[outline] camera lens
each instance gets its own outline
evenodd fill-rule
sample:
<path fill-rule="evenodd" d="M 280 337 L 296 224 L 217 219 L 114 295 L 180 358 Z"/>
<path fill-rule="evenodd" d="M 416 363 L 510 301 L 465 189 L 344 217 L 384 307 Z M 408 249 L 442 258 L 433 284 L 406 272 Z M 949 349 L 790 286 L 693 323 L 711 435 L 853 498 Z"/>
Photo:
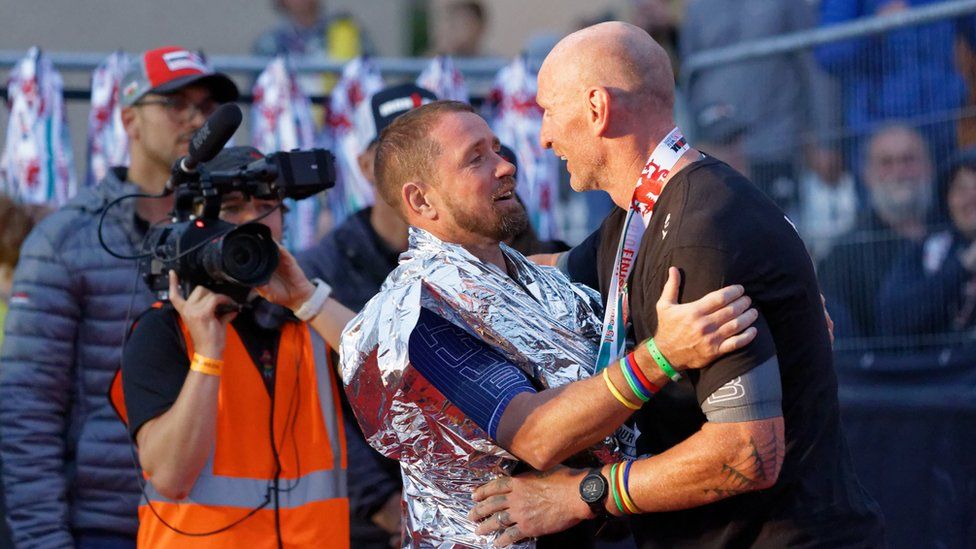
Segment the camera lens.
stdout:
<path fill-rule="evenodd" d="M 232 280 L 247 285 L 255 285 L 267 281 L 277 265 L 277 249 L 272 241 L 260 234 L 242 231 L 242 226 L 224 237 L 222 245 L 222 265 L 225 275 Z"/>
<path fill-rule="evenodd" d="M 258 224 L 246 224 L 238 227 L 222 237 L 209 242 L 199 253 L 199 263 L 210 279 L 248 286 L 259 285 L 269 280 L 278 263 L 278 251 L 268 228 Z"/>
<path fill-rule="evenodd" d="M 223 246 L 223 258 L 222 265 L 225 272 L 229 277 L 242 282 L 260 278 L 267 262 L 265 257 L 262 257 L 261 240 L 255 236 L 247 234 L 239 234 L 226 236 Z"/>

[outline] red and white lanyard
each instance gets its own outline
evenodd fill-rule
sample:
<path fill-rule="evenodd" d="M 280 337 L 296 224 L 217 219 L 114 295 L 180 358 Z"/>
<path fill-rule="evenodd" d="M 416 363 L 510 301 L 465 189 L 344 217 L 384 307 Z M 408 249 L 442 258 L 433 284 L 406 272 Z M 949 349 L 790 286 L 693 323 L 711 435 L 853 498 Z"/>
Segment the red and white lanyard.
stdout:
<path fill-rule="evenodd" d="M 596 367 L 597 372 L 619 359 L 624 354 L 626 343 L 626 329 L 629 318 L 629 310 L 627 282 L 645 231 L 650 222 L 656 203 L 663 189 L 668 175 L 684 153 L 689 150 L 689 145 L 679 128 L 675 127 L 657 146 L 650 156 L 636 183 L 632 200 L 624 224 L 615 260 L 613 273 L 609 290 L 601 340 Z"/>

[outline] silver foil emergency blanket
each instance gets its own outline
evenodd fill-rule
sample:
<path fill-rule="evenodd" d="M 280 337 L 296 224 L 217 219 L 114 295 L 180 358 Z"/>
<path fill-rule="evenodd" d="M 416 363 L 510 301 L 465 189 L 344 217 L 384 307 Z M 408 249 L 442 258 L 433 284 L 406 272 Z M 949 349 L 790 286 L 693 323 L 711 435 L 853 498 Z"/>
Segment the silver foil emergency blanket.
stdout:
<path fill-rule="evenodd" d="M 341 344 L 341 371 L 349 400 L 369 443 L 382 454 L 400 461 L 404 483 L 406 545 L 413 547 L 489 547 L 495 537 L 475 535 L 475 525 L 465 517 L 473 506 L 472 490 L 497 476 L 511 474 L 519 460 L 496 444 L 482 430 L 412 368 L 408 355 L 408 340 L 423 306 L 493 347 L 545 387 L 561 386 L 593 374 L 600 333 L 600 297 L 590 290 L 569 283 L 556 269 L 537 266 L 502 244 L 511 277 L 493 265 L 480 261 L 460 246 L 443 242 L 423 230 L 410 228 L 410 250 L 401 256 L 400 263 L 378 293 L 344 331 Z M 591 450 L 600 461 L 613 460 L 616 451 L 611 437 Z M 534 548 L 533 540 L 516 546 Z"/>

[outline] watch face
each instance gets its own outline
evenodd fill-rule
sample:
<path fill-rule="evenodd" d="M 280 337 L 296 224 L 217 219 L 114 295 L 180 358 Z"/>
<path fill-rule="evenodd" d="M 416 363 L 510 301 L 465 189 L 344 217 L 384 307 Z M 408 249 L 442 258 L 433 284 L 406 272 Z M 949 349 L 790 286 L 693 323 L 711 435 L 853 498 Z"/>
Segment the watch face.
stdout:
<path fill-rule="evenodd" d="M 594 474 L 590 474 L 584 478 L 580 485 L 580 495 L 584 502 L 589 503 L 595 503 L 600 501 L 606 493 L 606 482 L 601 476 Z"/>

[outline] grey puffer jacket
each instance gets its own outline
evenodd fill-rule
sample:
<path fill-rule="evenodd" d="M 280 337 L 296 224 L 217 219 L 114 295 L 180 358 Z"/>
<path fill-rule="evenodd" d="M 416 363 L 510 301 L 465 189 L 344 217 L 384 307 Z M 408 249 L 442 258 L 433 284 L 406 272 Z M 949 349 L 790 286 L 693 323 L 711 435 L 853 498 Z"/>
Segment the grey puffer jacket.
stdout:
<path fill-rule="evenodd" d="M 9 523 L 17 548 L 51 548 L 74 547 L 72 532 L 82 529 L 133 535 L 137 529 L 138 484 L 129 438 L 106 398 L 111 379 L 119 364 L 127 315 L 133 318 L 152 303 L 152 294 L 137 276 L 136 262 L 113 258 L 99 244 L 97 229 L 100 212 L 113 198 L 139 190 L 125 181 L 126 171 L 118 168 L 95 187 L 85 189 L 60 210 L 43 220 L 26 239 L 15 274 L 0 358 L 0 447 Z M 135 224 L 134 200 L 124 200 L 107 214 L 103 232 L 107 244 L 117 253 L 133 255 L 142 238 Z"/>

